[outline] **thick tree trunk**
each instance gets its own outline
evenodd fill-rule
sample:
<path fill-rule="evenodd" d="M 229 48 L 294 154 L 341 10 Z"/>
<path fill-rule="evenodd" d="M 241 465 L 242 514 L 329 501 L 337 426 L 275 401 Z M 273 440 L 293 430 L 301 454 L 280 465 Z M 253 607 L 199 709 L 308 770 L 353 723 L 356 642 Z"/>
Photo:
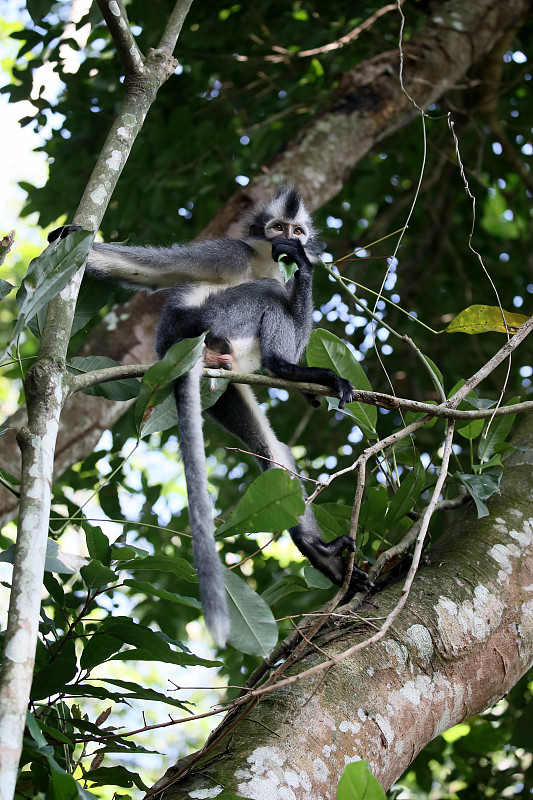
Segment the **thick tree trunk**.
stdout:
<path fill-rule="evenodd" d="M 474 508 L 467 512 L 429 553 L 429 560 L 418 573 L 408 603 L 388 635 L 378 643 L 328 670 L 269 694 L 191 769 L 182 782 L 171 785 L 163 795 L 166 800 L 194 797 L 216 797 L 223 790 L 256 800 L 310 800 L 335 796 L 337 783 L 346 763 L 367 758 L 375 775 L 386 789 L 404 772 L 418 752 L 439 733 L 493 704 L 507 692 L 533 663 L 533 518 L 530 511 L 533 488 L 533 415 L 521 429 L 521 442 L 528 450 L 516 453 L 507 461 L 501 495 L 490 502 L 491 516 L 478 521 Z M 317 645 L 331 657 L 343 652 L 357 641 L 370 636 L 399 599 L 402 584 L 400 580 L 370 601 L 338 639 L 318 638 Z M 318 650 L 294 668 L 292 675 L 326 660 Z M 172 768 L 158 785 L 163 787 L 177 769 Z M 227 723 L 223 722 L 214 736 L 223 732 Z"/>
<path fill-rule="evenodd" d="M 315 209 L 335 195 L 348 180 L 352 169 L 376 144 L 413 120 L 420 113 L 402 90 L 399 81 L 399 55 L 397 50 L 375 56 L 343 76 L 330 106 L 319 115 L 271 162 L 265 175 L 232 197 L 224 206 L 204 232 L 203 236 L 238 235 L 242 212 L 255 203 L 263 201 L 281 180 L 296 182 L 311 209 Z M 471 68 L 488 54 L 501 38 L 524 23 L 531 7 L 528 0 L 450 0 L 439 5 L 439 12 L 431 15 L 410 42 L 404 44 L 404 86 L 421 108 L 426 108 L 455 86 Z M 126 406 L 118 403 L 109 405 L 104 401 L 80 395 L 69 402 L 62 417 L 58 440 L 60 445 L 56 466 L 57 475 L 92 451 L 102 432 L 121 416 Z M 153 359 L 153 334 L 158 306 L 143 305 L 147 299 L 142 295 L 126 304 L 113 333 L 111 346 L 116 360 L 130 364 L 133 355 L 138 362 L 146 363 Z M 20 459 L 14 435 L 20 420 L 14 418 L 6 422 L 5 427 L 13 427 L 13 435 L 7 434 L 2 438 L 3 464 L 15 475 Z M 0 527 L 13 517 L 16 509 L 14 497 L 0 485 Z M 102 353 L 110 338 L 104 322 L 92 339 L 92 353 Z M 130 342 L 137 342 L 133 352 Z"/>

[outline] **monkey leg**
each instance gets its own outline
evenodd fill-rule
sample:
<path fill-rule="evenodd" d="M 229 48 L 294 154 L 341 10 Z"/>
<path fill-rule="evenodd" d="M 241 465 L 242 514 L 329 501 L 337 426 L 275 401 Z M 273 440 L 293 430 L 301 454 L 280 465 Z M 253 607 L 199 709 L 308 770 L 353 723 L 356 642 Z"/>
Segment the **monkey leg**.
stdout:
<path fill-rule="evenodd" d="M 280 466 L 295 472 L 295 465 L 288 448 L 278 440 L 249 386 L 231 385 L 208 412 L 218 423 L 244 443 L 248 450 L 254 454 L 262 471 Z M 342 536 L 330 542 L 325 542 L 310 506 L 307 507 L 298 524 L 289 530 L 292 539 L 302 554 L 307 557 L 313 566 L 318 569 L 337 585 L 342 584 L 346 570 L 346 563 L 343 555 L 346 550 L 355 548 L 355 544 L 350 537 Z M 358 590 L 369 588 L 371 584 L 365 572 L 354 566 L 347 594 L 346 600 Z"/>

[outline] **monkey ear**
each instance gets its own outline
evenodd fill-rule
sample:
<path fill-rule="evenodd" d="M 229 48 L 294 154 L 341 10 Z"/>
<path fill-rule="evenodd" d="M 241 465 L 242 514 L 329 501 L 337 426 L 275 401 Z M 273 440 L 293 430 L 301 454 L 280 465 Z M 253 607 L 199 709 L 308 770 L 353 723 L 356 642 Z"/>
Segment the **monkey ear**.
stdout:
<path fill-rule="evenodd" d="M 257 224 L 254 223 L 250 225 L 249 230 L 249 235 L 252 236 L 263 236 L 264 234 L 264 230 Z"/>

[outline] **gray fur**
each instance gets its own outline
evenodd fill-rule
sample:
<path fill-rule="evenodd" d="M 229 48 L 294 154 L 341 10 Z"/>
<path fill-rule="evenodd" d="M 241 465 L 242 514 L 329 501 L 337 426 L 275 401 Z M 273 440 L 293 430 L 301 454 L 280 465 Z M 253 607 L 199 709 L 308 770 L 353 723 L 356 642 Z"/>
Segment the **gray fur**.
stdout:
<path fill-rule="evenodd" d="M 193 538 L 194 559 L 198 574 L 202 606 L 206 623 L 216 643 L 221 647 L 225 646 L 230 630 L 225 588 L 219 559 L 215 544 L 211 505 L 207 485 L 207 478 L 200 398 L 200 379 L 203 365 L 199 362 L 188 375 L 181 378 L 176 382 L 175 393 L 180 432 L 180 446 L 184 467 L 189 503 L 189 517 Z"/>
<path fill-rule="evenodd" d="M 261 369 L 283 378 L 312 381 L 330 386 L 342 405 L 353 398 L 353 386 L 330 370 L 304 367 L 298 363 L 308 341 L 312 325 L 312 278 L 316 230 L 299 194 L 293 187 L 279 189 L 275 198 L 248 218 L 248 239 L 219 239 L 170 248 L 139 247 L 105 244 L 94 245 L 89 260 L 89 272 L 96 277 L 110 277 L 135 287 L 141 286 L 152 291 L 169 290 L 156 335 L 156 352 L 161 359 L 173 343 L 206 333 L 206 352 L 216 361 L 217 353 L 231 359 L 233 368 L 247 371 Z M 205 619 L 216 643 L 223 647 L 228 637 L 230 627 L 220 560 L 217 555 L 207 481 L 199 386 L 201 361 L 190 374 L 177 380 L 175 390 L 180 430 L 180 443 L 186 478 L 193 546 Z M 277 440 L 250 387 L 230 385 L 208 413 L 254 453 L 262 470 L 281 465 L 295 469 L 289 449 Z M 311 563 L 339 585 L 345 574 L 344 550 L 355 545 L 346 535 L 328 543 L 324 542 L 311 509 L 307 508 L 298 525 L 289 530 L 294 542 Z M 284 285 L 277 262 L 281 254 L 298 264 L 295 276 Z M 354 567 L 348 595 L 368 584 L 366 575 Z"/>

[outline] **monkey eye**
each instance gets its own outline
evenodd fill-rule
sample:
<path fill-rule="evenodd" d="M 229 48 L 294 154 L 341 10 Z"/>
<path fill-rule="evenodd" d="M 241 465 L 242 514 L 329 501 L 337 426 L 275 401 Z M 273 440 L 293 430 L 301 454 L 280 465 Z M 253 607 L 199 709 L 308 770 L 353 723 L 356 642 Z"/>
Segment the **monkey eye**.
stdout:
<path fill-rule="evenodd" d="M 294 229 L 294 233 L 299 236 L 305 235 L 305 234 L 304 230 L 300 227 L 295 227 Z"/>
<path fill-rule="evenodd" d="M 282 231 L 283 231 L 283 226 L 281 223 L 277 223 L 272 226 L 273 230 Z"/>

